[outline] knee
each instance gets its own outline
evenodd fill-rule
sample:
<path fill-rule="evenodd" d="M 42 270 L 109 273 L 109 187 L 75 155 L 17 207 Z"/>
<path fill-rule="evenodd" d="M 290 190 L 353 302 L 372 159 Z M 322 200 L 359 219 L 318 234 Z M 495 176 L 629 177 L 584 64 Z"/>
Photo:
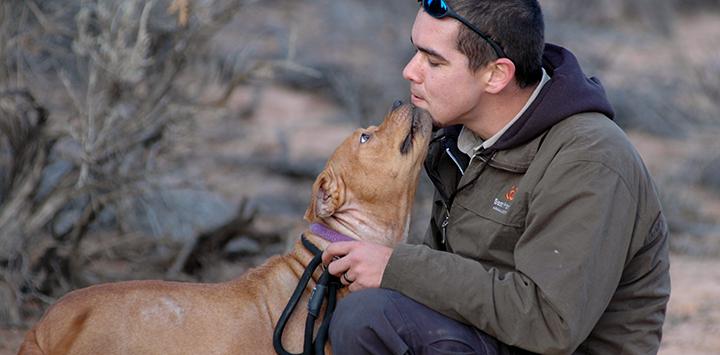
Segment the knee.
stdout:
<path fill-rule="evenodd" d="M 367 289 L 352 293 L 338 302 L 330 327 L 330 339 L 333 350 L 337 353 L 348 354 L 403 354 L 411 348 L 413 353 L 482 354 L 497 354 L 497 341 L 472 327 L 451 319 L 394 291 L 385 289 Z"/>
<path fill-rule="evenodd" d="M 338 302 L 331 321 L 329 336 L 333 349 L 337 351 L 344 349 L 370 349 L 387 342 L 387 339 L 382 339 L 392 332 L 394 322 L 387 317 L 392 317 L 393 312 L 389 310 L 392 306 L 391 295 L 395 292 L 383 289 L 366 289 L 361 291 L 353 292 Z"/>
<path fill-rule="evenodd" d="M 387 307 L 391 306 L 390 297 L 391 290 L 379 289 L 367 289 L 351 293 L 347 296 L 338 302 L 331 322 L 331 329 L 356 334 L 365 328 L 370 327 L 385 317 Z"/>

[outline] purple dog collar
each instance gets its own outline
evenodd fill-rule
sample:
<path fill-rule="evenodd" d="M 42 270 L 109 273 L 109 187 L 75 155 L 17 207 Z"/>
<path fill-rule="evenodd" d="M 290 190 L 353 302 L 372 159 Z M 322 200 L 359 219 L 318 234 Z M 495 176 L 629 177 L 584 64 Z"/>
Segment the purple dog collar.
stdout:
<path fill-rule="evenodd" d="M 355 241 L 355 239 L 331 229 L 324 225 L 319 223 L 314 223 L 310 225 L 310 231 L 315 234 L 328 241 L 332 243 L 336 242 L 347 241 Z"/>

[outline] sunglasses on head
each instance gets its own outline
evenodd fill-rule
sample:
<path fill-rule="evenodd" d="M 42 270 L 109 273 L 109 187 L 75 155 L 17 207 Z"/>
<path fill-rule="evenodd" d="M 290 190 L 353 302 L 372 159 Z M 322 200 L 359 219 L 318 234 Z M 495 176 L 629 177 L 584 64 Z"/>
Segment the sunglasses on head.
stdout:
<path fill-rule="evenodd" d="M 450 17 L 459 21 L 472 30 L 488 43 L 493 49 L 496 54 L 499 58 L 507 57 L 501 47 L 486 34 L 473 25 L 464 18 L 459 15 L 451 8 L 447 4 L 444 0 L 418 0 L 418 2 L 422 2 L 422 4 L 424 11 L 433 17 L 439 19 L 446 17 Z"/>

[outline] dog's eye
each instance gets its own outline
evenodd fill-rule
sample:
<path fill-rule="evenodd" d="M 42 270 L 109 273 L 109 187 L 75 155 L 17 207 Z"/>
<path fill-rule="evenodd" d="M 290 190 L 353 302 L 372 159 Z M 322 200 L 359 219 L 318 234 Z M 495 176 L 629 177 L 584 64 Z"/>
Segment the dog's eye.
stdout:
<path fill-rule="evenodd" d="M 370 135 L 366 133 L 362 133 L 360 136 L 360 143 L 363 144 L 367 142 L 371 137 Z"/>

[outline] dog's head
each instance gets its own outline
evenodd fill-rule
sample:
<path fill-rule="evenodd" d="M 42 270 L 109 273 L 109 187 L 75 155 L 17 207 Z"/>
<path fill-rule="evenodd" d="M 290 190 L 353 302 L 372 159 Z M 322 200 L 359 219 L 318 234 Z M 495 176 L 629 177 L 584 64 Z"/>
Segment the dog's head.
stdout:
<path fill-rule="evenodd" d="M 354 220 L 383 224 L 398 223 L 402 225 L 400 230 L 404 232 L 407 217 L 412 204 L 420 170 L 426 154 L 431 132 L 431 118 L 427 112 L 412 105 L 395 103 L 381 125 L 357 130 L 338 147 L 313 185 L 313 194 L 310 205 L 305 214 L 305 219 L 311 222 L 331 217 L 343 218 L 342 213 L 353 214 Z M 393 218 L 402 220 L 393 222 Z"/>

